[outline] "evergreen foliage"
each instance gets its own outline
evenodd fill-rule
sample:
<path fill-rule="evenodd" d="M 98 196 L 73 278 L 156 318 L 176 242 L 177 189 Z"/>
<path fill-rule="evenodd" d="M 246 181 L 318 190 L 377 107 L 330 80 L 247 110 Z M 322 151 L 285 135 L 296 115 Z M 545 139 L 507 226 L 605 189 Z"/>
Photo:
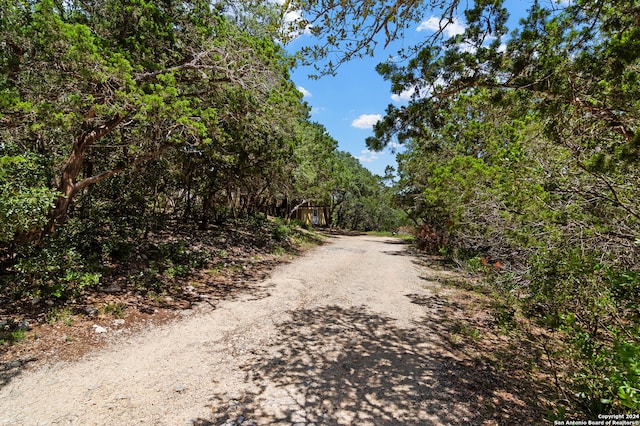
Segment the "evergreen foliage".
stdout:
<path fill-rule="evenodd" d="M 333 209 L 337 192 L 355 202 L 361 195 L 352 191 L 356 177 L 372 187 L 367 196 L 380 189 L 377 181 L 353 159 L 348 165 L 324 127 L 309 121 L 309 109 L 288 75 L 292 60 L 276 39 L 279 15 L 269 2 L 105 0 L 94 1 L 0 0 L 0 250 L 0 289 L 4 300 L 66 301 L 98 287 L 110 261 L 130 261 L 137 247 L 144 246 L 148 236 L 184 224 L 204 231 L 214 226 L 247 226 L 255 232 L 255 244 L 286 240 L 292 228 L 286 223 L 265 224 L 266 214 L 290 218 L 293 206 L 306 199 Z M 189 260 L 164 256 L 149 268 L 149 277 L 159 274 L 182 275 L 194 265 Z M 362 220 L 340 220 L 341 226 L 365 226 Z M 145 277 L 142 281 L 153 286 L 159 281 Z M 380 226 L 371 219 L 366 226 Z M 349 172 L 358 167 L 358 177 Z"/>

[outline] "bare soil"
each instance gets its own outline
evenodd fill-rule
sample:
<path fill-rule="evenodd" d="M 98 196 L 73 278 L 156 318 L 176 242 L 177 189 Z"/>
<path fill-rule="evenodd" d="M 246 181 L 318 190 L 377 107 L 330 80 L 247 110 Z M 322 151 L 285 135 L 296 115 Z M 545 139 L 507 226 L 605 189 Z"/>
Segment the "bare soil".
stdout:
<path fill-rule="evenodd" d="M 382 425 L 405 424 L 438 425 L 499 425 L 542 424 L 552 391 L 542 355 L 531 342 L 501 331 L 495 324 L 488 297 L 447 284 L 464 278 L 413 255 L 399 239 L 365 236 L 328 236 L 329 241 L 289 263 L 279 265 L 267 279 L 242 284 L 242 291 L 234 291 L 232 281 L 227 289 L 234 297 L 214 293 L 188 306 L 126 316 L 124 325 L 105 315 L 67 325 L 56 323 L 39 332 L 54 337 L 57 345 L 45 344 L 39 352 L 34 341 L 16 345 L 3 355 L 0 373 L 0 425 L 66 424 L 91 425 L 113 424 L 194 425 L 334 424 Z M 94 325 L 101 325 L 107 332 L 96 334 Z"/>

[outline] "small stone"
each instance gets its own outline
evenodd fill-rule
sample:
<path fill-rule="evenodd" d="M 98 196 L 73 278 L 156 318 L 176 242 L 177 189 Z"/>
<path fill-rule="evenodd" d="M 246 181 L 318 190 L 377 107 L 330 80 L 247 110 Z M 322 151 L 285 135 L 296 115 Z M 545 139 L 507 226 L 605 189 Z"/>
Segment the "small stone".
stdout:
<path fill-rule="evenodd" d="M 123 319 L 117 319 L 113 321 L 113 325 L 116 326 L 124 325 L 125 324 L 125 320 Z"/>
<path fill-rule="evenodd" d="M 114 283 L 107 287 L 102 289 L 103 292 L 108 293 L 116 293 L 122 291 L 121 287 Z"/>
<path fill-rule="evenodd" d="M 178 393 L 180 393 L 184 392 L 186 388 L 185 387 L 184 385 L 177 385 L 174 387 L 174 391 Z"/>
<path fill-rule="evenodd" d="M 98 314 L 99 313 L 98 309 L 95 308 L 91 306 L 86 306 L 83 310 L 84 313 L 88 316 L 92 317 Z"/>
<path fill-rule="evenodd" d="M 24 331 L 28 331 L 30 328 L 29 322 L 26 320 L 22 320 L 24 321 L 20 321 L 17 326 L 18 330 Z"/>
<path fill-rule="evenodd" d="M 93 325 L 94 332 L 99 334 L 106 333 L 107 331 L 107 329 L 96 324 Z"/>
<path fill-rule="evenodd" d="M 31 304 L 34 305 L 36 305 L 40 303 L 41 302 L 41 298 L 39 297 L 35 297 L 31 300 Z"/>

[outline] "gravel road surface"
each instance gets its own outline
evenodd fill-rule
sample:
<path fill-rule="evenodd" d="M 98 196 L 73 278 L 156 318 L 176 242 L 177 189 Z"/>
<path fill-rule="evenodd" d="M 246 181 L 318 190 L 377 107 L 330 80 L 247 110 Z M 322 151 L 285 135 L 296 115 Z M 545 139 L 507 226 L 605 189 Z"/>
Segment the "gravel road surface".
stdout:
<path fill-rule="evenodd" d="M 488 414 L 486 406 L 497 390 L 491 389 L 492 377 L 485 377 L 481 383 L 468 377 L 477 367 L 459 351 L 451 350 L 448 336 L 450 329 L 442 316 L 447 303 L 438 292 L 438 288 L 399 240 L 372 236 L 337 236 L 290 263 L 278 267 L 269 279 L 259 284 L 252 295 L 186 313 L 183 319 L 113 343 L 77 361 L 26 369 L 0 388 L 0 425 L 191 425 L 336 424 L 347 425 L 384 425 L 407 424 L 436 425 L 465 424 L 495 424 L 495 410 Z M 507 409 L 517 409 L 519 401 L 506 399 Z"/>

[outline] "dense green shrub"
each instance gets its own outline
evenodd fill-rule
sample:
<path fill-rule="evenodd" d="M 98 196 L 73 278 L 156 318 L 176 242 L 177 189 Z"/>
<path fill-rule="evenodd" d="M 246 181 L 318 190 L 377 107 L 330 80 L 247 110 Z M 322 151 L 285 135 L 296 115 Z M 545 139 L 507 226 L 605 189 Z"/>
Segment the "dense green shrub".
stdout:
<path fill-rule="evenodd" d="M 13 274 L 3 277 L 5 290 L 11 292 L 15 298 L 21 298 L 25 296 L 35 297 L 39 299 L 54 299 L 64 300 L 72 298 L 80 294 L 85 289 L 100 285 L 101 269 L 94 261 L 85 259 L 78 250 L 63 240 L 57 239 L 55 240 L 48 240 L 44 246 L 22 246 L 19 251 Z"/>
<path fill-rule="evenodd" d="M 0 244 L 13 241 L 16 236 L 37 232 L 47 223 L 49 211 L 58 192 L 49 188 L 50 172 L 43 157 L 32 153 L 22 153 L 18 155 L 7 155 L 9 151 L 17 151 L 16 147 L 10 150 L 6 147 L 0 150 Z"/>

